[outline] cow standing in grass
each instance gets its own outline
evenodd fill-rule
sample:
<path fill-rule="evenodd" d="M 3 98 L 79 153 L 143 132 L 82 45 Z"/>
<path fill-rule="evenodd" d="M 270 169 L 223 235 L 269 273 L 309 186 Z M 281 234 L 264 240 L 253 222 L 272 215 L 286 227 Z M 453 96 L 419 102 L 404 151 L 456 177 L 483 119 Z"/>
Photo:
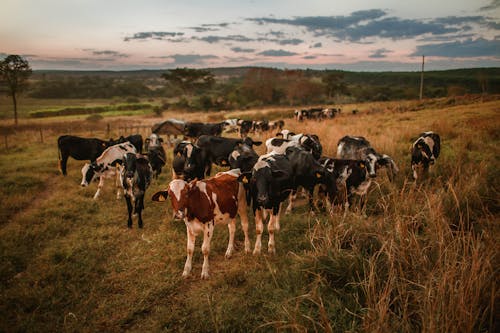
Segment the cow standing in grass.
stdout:
<path fill-rule="evenodd" d="M 229 241 L 225 256 L 230 259 L 234 249 L 234 239 L 236 227 L 235 222 L 237 213 L 240 217 L 242 226 L 245 236 L 245 252 L 250 252 L 250 244 L 248 236 L 248 221 L 246 209 L 247 208 L 244 187 L 238 180 L 242 173 L 236 169 L 226 172 L 222 172 L 211 178 L 203 180 L 195 180 L 189 183 L 181 179 L 172 180 L 167 189 L 155 193 L 152 198 L 153 201 L 164 201 L 169 197 L 176 217 L 185 221 L 187 233 L 187 257 L 182 276 L 188 277 L 192 268 L 192 259 L 194 251 L 196 235 L 203 232 L 203 239 L 202 250 L 204 258 L 201 279 L 209 279 L 209 263 L 208 258 L 215 225 L 227 223 L 229 231 Z"/>
<path fill-rule="evenodd" d="M 434 165 L 436 158 L 439 157 L 440 151 L 440 136 L 436 133 L 430 131 L 421 133 L 419 137 L 413 144 L 411 150 L 412 157 L 411 158 L 411 165 L 413 173 L 413 177 L 415 180 L 420 179 L 428 175 L 429 167 L 430 165 Z"/>
<path fill-rule="evenodd" d="M 94 138 L 85 138 L 69 135 L 62 135 L 58 139 L 59 167 L 63 175 L 67 175 L 67 161 L 70 156 L 77 160 L 88 160 L 91 162 L 95 161 L 110 144 L 109 142 Z"/>

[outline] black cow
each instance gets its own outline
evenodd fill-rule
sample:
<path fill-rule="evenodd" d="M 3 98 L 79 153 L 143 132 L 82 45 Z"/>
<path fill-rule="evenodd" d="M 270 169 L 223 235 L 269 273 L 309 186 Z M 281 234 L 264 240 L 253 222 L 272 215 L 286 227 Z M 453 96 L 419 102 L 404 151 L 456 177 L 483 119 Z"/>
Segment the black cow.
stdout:
<path fill-rule="evenodd" d="M 225 126 L 225 122 L 215 123 L 188 122 L 186 122 L 185 130 L 184 135 L 191 138 L 197 138 L 203 135 L 208 135 L 221 136 L 223 130 Z"/>
<path fill-rule="evenodd" d="M 124 195 L 126 200 L 128 212 L 128 220 L 127 225 L 130 229 L 132 226 L 132 212 L 138 216 L 138 224 L 139 228 L 143 228 L 142 211 L 144 208 L 144 196 L 147 188 L 150 184 L 153 172 L 148 160 L 144 156 L 133 153 L 126 153 L 123 158 L 123 166 L 120 175 L 121 181 L 124 191 Z M 133 202 L 135 206 L 131 206 Z"/>
<path fill-rule="evenodd" d="M 63 135 L 58 138 L 59 166 L 63 175 L 67 175 L 67 161 L 70 156 L 77 160 L 88 160 L 93 163 L 111 143 L 95 138 L 85 138 L 69 135 Z"/>
<path fill-rule="evenodd" d="M 246 137 L 253 128 L 253 126 L 254 122 L 250 120 L 241 120 L 241 118 L 238 122 L 238 124 L 240 128 L 240 135 L 242 138 Z"/>
<path fill-rule="evenodd" d="M 229 157 L 237 145 L 244 144 L 251 148 L 255 145 L 258 146 L 263 143 L 260 141 L 254 141 L 249 137 L 242 139 L 227 138 L 205 135 L 201 135 L 195 144 L 202 150 L 202 155 L 205 160 L 205 165 L 208 165 L 207 175 L 209 175 L 211 171 L 211 164 L 213 163 L 220 166 L 229 166 Z"/>
<path fill-rule="evenodd" d="M 270 219 L 268 225 L 269 238 L 268 247 L 268 252 L 272 254 L 275 253 L 275 247 L 274 232 L 280 230 L 279 217 L 280 207 L 282 202 L 288 197 L 293 188 L 293 171 L 291 167 L 290 162 L 285 155 L 273 154 L 261 155 L 253 168 L 251 175 L 248 173 L 242 174 L 239 179 L 249 188 L 252 202 L 252 208 L 255 216 L 256 230 L 256 240 L 253 254 L 261 254 L 261 249 L 263 226 L 263 214 L 265 209 L 270 212 Z"/>
<path fill-rule="evenodd" d="M 334 198 L 336 191 L 336 183 L 333 177 L 327 176 L 327 169 L 316 160 L 310 151 L 308 151 L 301 147 L 290 147 L 286 149 L 286 156 L 290 162 L 292 168 L 293 180 L 293 192 L 290 196 L 289 204 L 286 210 L 287 213 L 291 212 L 293 204 L 294 194 L 299 187 L 303 188 L 308 192 L 310 209 L 313 209 L 313 196 L 315 185 L 323 184 L 325 187 L 329 197 Z"/>
<path fill-rule="evenodd" d="M 338 141 L 337 158 L 342 159 L 346 159 L 361 160 L 365 161 L 369 177 L 375 178 L 377 169 L 381 167 L 384 167 L 388 169 L 388 177 L 391 182 L 399 170 L 393 159 L 389 156 L 384 154 L 382 155 L 376 152 L 369 142 L 364 137 L 356 136 L 345 136 Z"/>
<path fill-rule="evenodd" d="M 166 154 L 164 149 L 161 145 L 156 147 L 149 147 L 147 154 L 149 160 L 152 167 L 154 177 L 157 179 L 159 175 L 162 171 L 163 166 L 166 164 Z"/>
<path fill-rule="evenodd" d="M 434 164 L 437 157 L 439 157 L 440 151 L 440 137 L 438 134 L 431 131 L 421 133 L 418 139 L 413 143 L 411 151 L 412 156 L 411 159 L 411 165 L 413 172 L 413 178 L 416 180 L 423 177 L 427 176 L 429 168 L 429 166 Z"/>
<path fill-rule="evenodd" d="M 113 145 L 129 141 L 136 149 L 138 153 L 142 154 L 143 144 L 143 140 L 142 135 L 138 134 L 134 134 L 126 137 L 122 136 L 117 140 L 115 141 L 111 140 Z"/>
<path fill-rule="evenodd" d="M 203 179 L 210 168 L 210 163 L 206 157 L 204 151 L 194 144 L 189 141 L 180 141 L 174 148 L 174 155 L 173 168 L 175 175 L 173 176 L 178 176 L 180 172 L 180 166 L 182 161 L 184 162 L 182 170 L 183 180 L 190 181 L 196 178 L 199 179 Z"/>
<path fill-rule="evenodd" d="M 359 195 L 360 199 L 361 209 L 363 209 L 366 202 L 366 195 L 372 179 L 367 174 L 366 162 L 361 160 L 334 159 L 334 158 L 323 157 L 318 161 L 326 168 L 326 177 L 330 177 L 330 180 L 335 182 L 338 190 L 333 198 L 327 191 L 327 196 L 332 204 L 336 203 L 345 205 L 346 211 L 352 202 L 354 195 Z"/>

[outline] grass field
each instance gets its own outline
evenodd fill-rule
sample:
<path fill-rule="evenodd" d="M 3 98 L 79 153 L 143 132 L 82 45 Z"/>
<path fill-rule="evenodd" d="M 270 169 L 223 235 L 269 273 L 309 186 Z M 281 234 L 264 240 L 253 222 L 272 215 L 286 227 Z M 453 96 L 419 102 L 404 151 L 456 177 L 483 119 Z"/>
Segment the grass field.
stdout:
<path fill-rule="evenodd" d="M 168 332 L 248 332 L 291 331 L 346 332 L 494 332 L 498 327 L 498 267 L 499 211 L 500 102 L 494 100 L 489 102 L 435 107 L 432 101 L 414 111 L 397 104 L 357 105 L 362 112 L 354 116 L 347 112 L 330 121 L 298 123 L 286 118 L 286 128 L 320 135 L 326 156 L 334 156 L 338 139 L 347 134 L 365 136 L 379 152 L 392 156 L 402 171 L 392 184 L 382 174 L 369 193 L 366 215 L 354 210 L 344 215 L 340 210 L 331 215 L 309 214 L 305 206 L 297 207 L 292 215 L 284 216 L 276 240 L 277 254 L 269 257 L 264 246 L 262 256 L 244 255 L 243 235 L 238 225 L 235 256 L 228 260 L 224 259 L 227 237 L 226 227 L 216 228 L 210 256 L 210 281 L 200 280 L 202 259 L 199 238 L 195 250 L 192 277 L 181 279 L 185 256 L 186 233 L 184 223 L 171 221 L 170 205 L 145 201 L 144 229 L 126 227 L 127 212 L 124 200 L 116 201 L 111 184 L 106 184 L 99 202 L 91 200 L 97 186 L 79 187 L 83 162 L 69 159 L 67 177 L 60 176 L 57 165 L 56 132 L 49 133 L 44 143 L 19 141 L 0 151 L 0 331 L 11 332 L 163 331 Z M 424 130 L 434 130 L 442 136 L 442 152 L 428 181 L 417 185 L 411 180 L 409 148 L 414 138 Z M 147 197 L 168 184 L 171 172 L 168 168 L 148 190 Z M 219 113 L 208 115 L 186 115 L 203 120 L 214 120 L 231 114 Z M 129 118 L 133 122 L 147 122 L 151 119 Z M 246 115 L 266 114 L 261 110 Z M 250 237 L 255 240 L 252 222 Z"/>

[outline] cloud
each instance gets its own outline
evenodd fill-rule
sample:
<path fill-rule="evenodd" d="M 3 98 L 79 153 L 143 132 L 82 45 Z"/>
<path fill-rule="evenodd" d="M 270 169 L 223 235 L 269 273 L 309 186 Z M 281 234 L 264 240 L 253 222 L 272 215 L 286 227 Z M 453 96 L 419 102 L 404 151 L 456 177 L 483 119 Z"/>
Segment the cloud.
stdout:
<path fill-rule="evenodd" d="M 322 43 L 321 42 L 317 42 L 310 46 L 310 48 L 320 48 L 322 47 Z"/>
<path fill-rule="evenodd" d="M 206 59 L 207 60 L 214 59 L 218 59 L 219 57 L 212 55 L 187 54 L 176 54 L 167 56 L 163 57 L 165 58 L 170 58 L 174 60 L 173 65 L 180 65 L 205 64 Z"/>
<path fill-rule="evenodd" d="M 130 57 L 130 55 L 118 52 L 119 51 L 105 50 L 85 49 L 82 50 L 86 52 L 91 52 L 93 55 L 98 56 L 109 56 L 115 58 L 126 58 Z"/>
<path fill-rule="evenodd" d="M 219 31 L 223 28 L 224 28 L 228 27 L 230 23 L 221 23 L 217 24 L 202 24 L 201 26 L 195 27 L 191 27 L 187 29 L 191 29 L 197 32 L 210 32 Z"/>
<path fill-rule="evenodd" d="M 464 41 L 458 41 L 446 43 L 429 44 L 419 45 L 414 53 L 410 54 L 413 56 L 418 56 L 422 55 L 455 58 L 489 57 L 500 58 L 500 40 L 497 39 L 493 40 L 489 40 L 481 38 L 475 39 L 470 38 Z"/>
<path fill-rule="evenodd" d="M 316 59 L 317 57 L 313 55 L 307 55 L 309 56 L 304 56 L 303 59 L 311 60 L 312 59 Z"/>
<path fill-rule="evenodd" d="M 481 11 L 493 10 L 499 7 L 500 7 L 500 0 L 492 0 L 490 4 L 486 6 L 480 8 Z"/>
<path fill-rule="evenodd" d="M 279 49 L 281 50 L 269 50 L 263 51 L 257 54 L 259 55 L 275 57 L 283 57 L 297 55 L 297 53 L 287 51 L 283 50 Z"/>
<path fill-rule="evenodd" d="M 393 52 L 393 51 L 383 48 L 375 50 L 369 56 L 369 58 L 377 59 L 378 58 L 385 58 L 388 56 L 385 54 L 389 53 Z"/>
<path fill-rule="evenodd" d="M 134 34 L 134 35 L 130 37 L 128 36 L 124 38 L 124 41 L 139 40 L 150 40 L 148 39 L 162 40 L 169 37 L 177 37 L 182 36 L 185 34 L 181 32 L 163 32 L 159 31 L 157 32 L 138 32 Z"/>
<path fill-rule="evenodd" d="M 295 39 L 286 39 L 280 40 L 279 39 L 278 44 L 283 45 L 298 45 L 303 43 L 305 41 L 301 39 L 293 38 Z"/>
<path fill-rule="evenodd" d="M 233 50 L 231 51 L 238 53 L 251 53 L 255 52 L 255 49 L 249 48 L 234 47 L 230 49 Z"/>
<path fill-rule="evenodd" d="M 194 36 L 190 39 L 202 41 L 212 44 L 213 43 L 217 43 L 223 41 L 227 41 L 246 42 L 250 42 L 255 40 L 241 35 L 230 35 L 228 36 L 210 36 L 198 37 Z"/>

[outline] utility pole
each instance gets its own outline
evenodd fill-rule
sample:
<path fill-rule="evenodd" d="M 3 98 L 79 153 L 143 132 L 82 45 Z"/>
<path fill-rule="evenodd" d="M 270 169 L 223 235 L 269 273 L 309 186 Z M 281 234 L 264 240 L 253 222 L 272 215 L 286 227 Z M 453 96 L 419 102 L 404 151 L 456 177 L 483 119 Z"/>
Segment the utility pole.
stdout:
<path fill-rule="evenodd" d="M 420 92 L 419 99 L 422 100 L 423 96 L 423 89 L 424 71 L 424 67 L 425 55 L 423 55 L 422 58 L 421 79 L 420 84 Z"/>

